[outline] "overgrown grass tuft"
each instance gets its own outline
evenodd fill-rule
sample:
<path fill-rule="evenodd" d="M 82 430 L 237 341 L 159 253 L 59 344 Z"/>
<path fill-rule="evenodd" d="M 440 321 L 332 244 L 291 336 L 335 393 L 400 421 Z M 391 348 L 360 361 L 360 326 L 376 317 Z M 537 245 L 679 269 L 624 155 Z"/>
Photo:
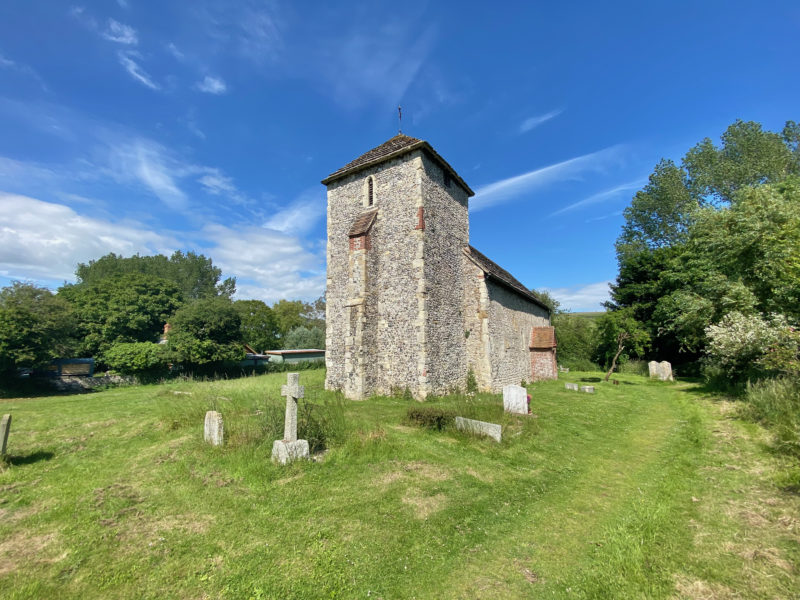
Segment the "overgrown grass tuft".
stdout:
<path fill-rule="evenodd" d="M 800 457 L 800 383 L 788 378 L 779 378 L 760 381 L 755 383 L 748 383 L 745 396 L 746 402 L 742 404 L 741 409 L 742 416 L 763 424 L 773 432 L 775 450 L 784 454 Z"/>

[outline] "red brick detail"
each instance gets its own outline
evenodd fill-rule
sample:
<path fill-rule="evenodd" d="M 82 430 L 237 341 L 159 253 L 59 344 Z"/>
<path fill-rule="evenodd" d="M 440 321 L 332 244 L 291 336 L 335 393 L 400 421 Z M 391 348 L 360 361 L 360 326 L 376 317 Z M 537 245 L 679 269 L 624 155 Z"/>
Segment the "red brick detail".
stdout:
<path fill-rule="evenodd" d="M 371 248 L 369 236 L 365 234 L 366 235 L 355 236 L 349 238 L 349 245 L 350 251 L 361 250 L 367 250 Z"/>
<path fill-rule="evenodd" d="M 425 230 L 424 211 L 424 207 L 419 207 L 417 213 L 417 225 L 415 226 L 415 230 Z"/>
<path fill-rule="evenodd" d="M 557 379 L 557 368 L 556 351 L 554 347 L 550 349 L 531 349 L 531 380 L 534 381 Z"/>

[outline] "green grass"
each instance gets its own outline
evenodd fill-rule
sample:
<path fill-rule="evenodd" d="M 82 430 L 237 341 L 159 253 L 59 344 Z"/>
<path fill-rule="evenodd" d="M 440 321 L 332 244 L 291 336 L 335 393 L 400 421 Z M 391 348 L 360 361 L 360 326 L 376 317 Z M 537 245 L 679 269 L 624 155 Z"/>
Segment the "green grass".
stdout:
<path fill-rule="evenodd" d="M 761 598 L 792 597 L 798 588 L 800 514 L 798 496 L 780 491 L 774 480 L 787 464 L 767 450 L 762 429 L 734 420 L 729 405 L 689 384 L 653 382 L 635 375 L 617 374 L 620 386 L 598 382 L 601 373 L 568 373 L 559 381 L 529 385 L 535 418 L 505 415 L 499 395 L 453 396 L 432 400 L 431 405 L 504 425 L 503 443 L 409 425 L 406 415 L 413 402 L 399 397 L 350 402 L 323 390 L 323 370 L 301 372 L 307 405 L 315 405 L 315 426 L 331 433 L 316 460 L 281 468 L 270 463 L 271 444 L 281 432 L 283 373 L 213 383 L 185 382 L 114 389 L 87 395 L 0 400 L 0 413 L 13 413 L 8 459 L 0 474 L 0 598 Z M 210 408 L 224 412 L 227 444 L 214 449 L 202 442 L 203 415 Z M 591 382 L 597 389 L 594 395 L 565 391 L 563 381 Z"/>

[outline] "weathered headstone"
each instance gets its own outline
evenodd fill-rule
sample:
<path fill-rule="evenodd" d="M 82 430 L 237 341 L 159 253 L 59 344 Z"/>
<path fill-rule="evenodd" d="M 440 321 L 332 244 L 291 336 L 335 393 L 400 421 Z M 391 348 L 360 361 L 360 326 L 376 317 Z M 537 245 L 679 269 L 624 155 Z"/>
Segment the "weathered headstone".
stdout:
<path fill-rule="evenodd" d="M 455 419 L 455 425 L 457 429 L 463 431 L 476 435 L 489 437 L 493 439 L 497 442 L 501 442 L 502 428 L 500 424 L 490 423 L 457 416 Z"/>
<path fill-rule="evenodd" d="M 11 422 L 12 419 L 11 414 L 5 414 L 0 421 L 0 456 L 6 456 L 7 442 L 10 430 Z"/>
<path fill-rule="evenodd" d="M 559 366 L 559 372 L 566 373 L 567 373 L 571 370 L 570 369 L 565 367 Z"/>
<path fill-rule="evenodd" d="M 594 393 L 595 389 L 594 386 L 580 386 L 580 390 L 581 392 L 590 393 Z"/>
<path fill-rule="evenodd" d="M 285 416 L 284 439 L 274 441 L 272 452 L 272 460 L 281 464 L 286 464 L 292 461 L 309 456 L 309 449 L 308 440 L 297 440 L 297 400 L 304 397 L 304 386 L 299 386 L 299 373 L 287 373 L 287 384 L 282 386 L 281 395 L 286 397 L 286 411 Z"/>
<path fill-rule="evenodd" d="M 670 362 L 666 361 L 659 362 L 653 361 L 648 362 L 649 374 L 650 378 L 657 378 L 662 381 L 674 381 Z"/>
<path fill-rule="evenodd" d="M 204 440 L 208 443 L 214 446 L 221 446 L 224 442 L 224 430 L 222 414 L 216 411 L 207 411 L 205 418 L 204 431 Z"/>
<path fill-rule="evenodd" d="M 507 412 L 517 414 L 528 414 L 527 391 L 525 387 L 514 385 L 507 385 L 503 387 L 503 399 L 504 411 Z"/>
<path fill-rule="evenodd" d="M 578 391 L 578 384 L 576 383 L 565 383 L 565 389 L 574 391 Z"/>

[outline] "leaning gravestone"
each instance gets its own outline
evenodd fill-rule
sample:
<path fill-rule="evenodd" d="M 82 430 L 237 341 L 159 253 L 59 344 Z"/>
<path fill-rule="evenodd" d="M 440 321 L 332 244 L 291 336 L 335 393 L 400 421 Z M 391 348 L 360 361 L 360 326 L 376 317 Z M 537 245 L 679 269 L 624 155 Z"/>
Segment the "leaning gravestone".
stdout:
<path fill-rule="evenodd" d="M 219 446 L 223 444 L 224 440 L 224 431 L 222 415 L 216 411 L 208 411 L 205 416 L 204 439 L 206 442 L 214 446 Z"/>
<path fill-rule="evenodd" d="M 491 423 L 455 416 L 455 427 L 459 430 L 476 435 L 489 437 L 493 439 L 497 442 L 501 442 L 502 428 L 500 424 Z"/>
<path fill-rule="evenodd" d="M 580 386 L 580 388 L 579 388 L 581 392 L 590 393 L 594 393 L 595 389 L 594 386 Z"/>
<path fill-rule="evenodd" d="M 10 414 L 5 414 L 0 421 L 0 456 L 6 456 L 7 442 L 10 430 L 11 420 L 12 418 Z"/>
<path fill-rule="evenodd" d="M 654 361 L 650 361 L 648 364 L 649 370 L 649 376 L 652 378 L 657 378 L 662 381 L 674 381 L 672 373 L 671 364 L 667 361 L 658 362 Z"/>
<path fill-rule="evenodd" d="M 309 449 L 308 440 L 297 440 L 297 400 L 304 397 L 304 386 L 299 386 L 299 373 L 287 373 L 287 384 L 282 387 L 281 395 L 286 397 L 286 405 L 284 439 L 274 441 L 272 452 L 272 460 L 283 465 L 298 459 L 309 457 Z"/>
<path fill-rule="evenodd" d="M 574 391 L 578 391 L 579 388 L 577 383 L 565 383 L 565 389 Z"/>
<path fill-rule="evenodd" d="M 503 387 L 503 399 L 504 411 L 507 412 L 517 414 L 528 414 L 527 392 L 526 388 L 515 385 L 508 385 Z"/>

